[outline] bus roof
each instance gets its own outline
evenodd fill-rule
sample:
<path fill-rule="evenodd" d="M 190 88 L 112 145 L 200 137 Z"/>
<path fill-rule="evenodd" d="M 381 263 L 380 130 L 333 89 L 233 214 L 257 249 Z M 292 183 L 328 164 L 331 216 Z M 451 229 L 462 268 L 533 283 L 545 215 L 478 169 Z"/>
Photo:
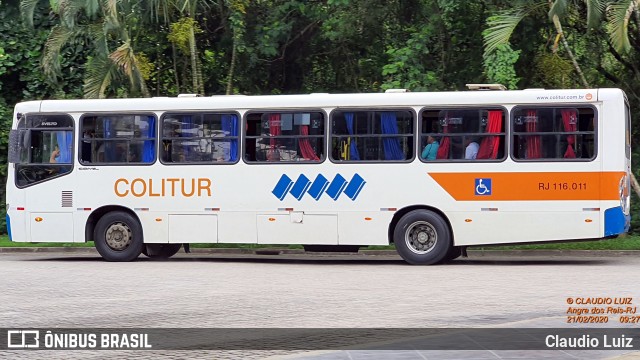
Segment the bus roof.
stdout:
<path fill-rule="evenodd" d="M 497 91 L 412 92 L 398 93 L 309 94 L 303 95 L 269 95 L 190 97 L 168 97 L 113 99 L 44 100 L 24 102 L 16 105 L 16 112 L 95 112 L 193 110 L 224 110 L 265 109 L 274 108 L 281 109 L 355 107 L 400 107 L 437 105 L 437 106 L 483 104 L 507 105 L 512 104 L 579 103 L 591 103 L 613 98 L 623 97 L 624 93 L 619 89 L 589 89 L 555 90 L 533 89 L 531 90 Z"/>

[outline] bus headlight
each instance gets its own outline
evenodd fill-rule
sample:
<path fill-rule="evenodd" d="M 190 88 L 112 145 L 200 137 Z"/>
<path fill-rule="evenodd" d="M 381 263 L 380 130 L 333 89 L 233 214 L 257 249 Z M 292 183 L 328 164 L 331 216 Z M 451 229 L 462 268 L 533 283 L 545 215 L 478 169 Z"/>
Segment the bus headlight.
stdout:
<path fill-rule="evenodd" d="M 621 209 L 625 215 L 629 215 L 630 209 L 630 199 L 629 195 L 630 185 L 630 178 L 626 173 L 621 179 L 619 185 L 619 192 Z"/>

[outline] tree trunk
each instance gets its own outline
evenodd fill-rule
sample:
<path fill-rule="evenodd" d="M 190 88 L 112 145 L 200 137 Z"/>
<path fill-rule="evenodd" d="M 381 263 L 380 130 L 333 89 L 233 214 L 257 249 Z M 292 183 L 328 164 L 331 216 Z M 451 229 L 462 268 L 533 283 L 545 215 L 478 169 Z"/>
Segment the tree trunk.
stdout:
<path fill-rule="evenodd" d="M 579 77 L 582 84 L 585 88 L 591 88 L 585 77 L 577 61 L 570 48 L 568 43 L 565 38 L 561 24 L 557 15 L 553 15 L 553 22 L 557 32 L 563 44 L 563 46 L 567 52 Z M 631 184 L 633 189 L 640 198 L 640 185 L 634 173 L 632 172 L 630 173 L 631 179 Z"/>
<path fill-rule="evenodd" d="M 192 75 L 192 84 L 194 93 L 198 93 L 199 87 L 198 79 L 197 72 L 198 74 L 197 67 L 197 59 L 196 61 L 197 53 L 197 49 L 195 41 L 195 33 L 193 27 L 190 30 L 189 38 L 190 52 L 191 59 Z"/>
<path fill-rule="evenodd" d="M 235 37 L 233 42 L 232 49 L 232 53 L 230 65 L 227 82 L 226 95 L 231 95 L 232 91 L 233 79 L 235 67 L 236 59 L 236 40 Z"/>
<path fill-rule="evenodd" d="M 176 44 L 172 42 L 172 60 L 173 64 L 174 74 L 176 85 L 176 90 L 177 94 L 180 94 L 180 87 L 179 74 L 177 64 L 177 53 L 175 45 Z"/>
<path fill-rule="evenodd" d="M 198 90 L 198 94 L 203 95 L 205 94 L 204 87 L 204 83 L 202 71 L 202 64 L 200 59 L 197 55 L 196 58 L 196 74 L 199 87 Z"/>
<path fill-rule="evenodd" d="M 635 174 L 631 173 L 631 185 L 637 196 L 640 198 L 640 185 L 637 180 Z"/>
<path fill-rule="evenodd" d="M 146 82 L 139 69 L 137 63 L 134 70 L 135 75 L 138 80 L 140 84 L 140 89 L 144 97 L 151 97 L 151 96 L 148 89 L 146 85 Z"/>
<path fill-rule="evenodd" d="M 553 15 L 553 23 L 559 36 L 565 50 L 568 54 L 573 64 L 574 68 L 578 74 L 582 85 L 586 88 L 591 88 L 587 81 L 576 59 L 569 46 L 568 42 L 567 42 L 563 32 L 562 26 L 557 15 Z"/>

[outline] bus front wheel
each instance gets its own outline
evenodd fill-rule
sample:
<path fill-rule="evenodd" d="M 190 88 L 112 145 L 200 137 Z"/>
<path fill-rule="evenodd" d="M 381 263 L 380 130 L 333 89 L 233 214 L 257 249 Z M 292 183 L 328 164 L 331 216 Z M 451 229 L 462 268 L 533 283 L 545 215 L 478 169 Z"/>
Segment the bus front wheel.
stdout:
<path fill-rule="evenodd" d="M 411 264 L 418 265 L 426 265 L 435 264 L 442 261 L 447 255 L 451 247 L 451 236 L 449 228 L 443 218 L 432 211 L 422 209 L 411 211 L 402 217 L 395 227 L 393 235 L 396 249 L 400 256 L 406 261 Z"/>
<path fill-rule="evenodd" d="M 96 225 L 95 234 L 95 246 L 100 255 L 107 261 L 131 261 L 136 259 L 140 254 L 144 245 L 141 225 L 135 217 L 128 213 L 120 211 L 114 211 L 106 214 L 100 218 Z"/>
<path fill-rule="evenodd" d="M 171 257 L 177 253 L 181 249 L 182 244 L 146 244 L 143 248 L 142 253 L 151 259 L 167 259 Z"/>

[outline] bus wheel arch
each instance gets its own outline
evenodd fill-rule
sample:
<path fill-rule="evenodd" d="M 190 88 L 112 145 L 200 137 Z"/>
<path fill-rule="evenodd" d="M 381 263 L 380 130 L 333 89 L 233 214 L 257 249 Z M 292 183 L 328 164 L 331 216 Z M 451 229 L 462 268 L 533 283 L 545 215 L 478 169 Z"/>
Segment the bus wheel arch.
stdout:
<path fill-rule="evenodd" d="M 432 207 L 419 205 L 404 208 L 396 212 L 389 227 L 388 233 L 390 243 L 395 243 L 398 253 L 406 261 L 412 264 L 432 264 L 444 262 L 454 259 L 458 250 L 454 245 L 454 236 L 450 221 L 442 211 Z M 417 243 L 419 237 L 425 244 Z"/>
<path fill-rule="evenodd" d="M 144 246 L 144 240 L 141 222 L 136 214 L 128 208 L 120 206 L 105 206 L 95 210 L 90 216 L 87 222 L 85 230 L 86 240 L 90 239 L 94 241 L 96 248 L 102 257 L 108 261 L 131 261 L 136 259 L 140 254 Z"/>
<path fill-rule="evenodd" d="M 452 244 L 454 244 L 453 228 L 452 227 L 450 221 L 446 215 L 440 210 L 434 207 L 429 206 L 425 205 L 413 205 L 402 208 L 396 211 L 389 226 L 388 231 L 388 238 L 390 244 L 394 242 L 393 235 L 395 228 L 397 224 L 403 216 L 412 211 L 422 209 L 431 211 L 439 215 L 446 223 L 448 227 L 451 234 L 452 240 Z"/>

